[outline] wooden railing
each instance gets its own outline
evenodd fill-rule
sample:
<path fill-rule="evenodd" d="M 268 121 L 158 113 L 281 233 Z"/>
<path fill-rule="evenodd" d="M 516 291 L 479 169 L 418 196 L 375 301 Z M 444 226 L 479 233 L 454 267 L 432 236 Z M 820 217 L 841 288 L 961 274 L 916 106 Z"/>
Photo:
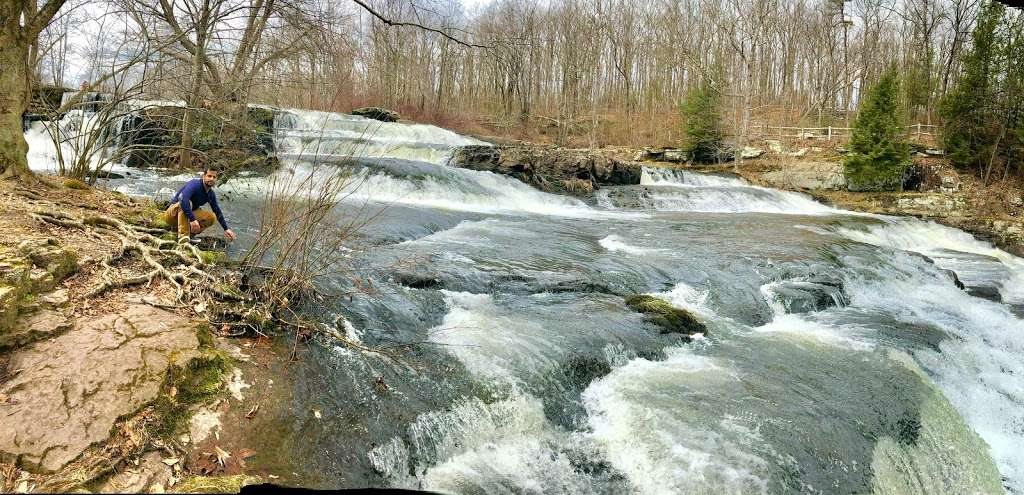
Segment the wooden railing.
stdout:
<path fill-rule="evenodd" d="M 851 128 L 830 126 L 824 127 L 796 127 L 763 125 L 758 127 L 762 130 L 764 138 L 769 139 L 774 137 L 782 139 L 790 138 L 801 139 L 824 139 L 828 141 L 837 140 L 848 140 L 851 133 Z M 920 139 L 924 136 L 938 136 L 938 126 L 934 125 L 917 123 L 906 127 L 908 137 Z"/>

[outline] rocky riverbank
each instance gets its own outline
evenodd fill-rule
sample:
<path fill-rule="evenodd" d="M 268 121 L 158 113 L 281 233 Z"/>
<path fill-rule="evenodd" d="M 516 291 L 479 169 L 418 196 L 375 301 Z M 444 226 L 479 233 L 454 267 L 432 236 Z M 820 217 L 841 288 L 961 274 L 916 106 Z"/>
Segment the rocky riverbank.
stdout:
<path fill-rule="evenodd" d="M 46 178 L 30 188 L 18 183 L 0 182 L 0 419 L 0 489 L 5 492 L 94 491 L 98 492 L 235 491 L 244 483 L 259 482 L 259 475 L 245 470 L 245 460 L 254 454 L 217 436 L 218 417 L 226 411 L 248 411 L 251 405 L 243 400 L 247 374 L 254 368 L 236 341 L 218 339 L 198 315 L 202 308 L 185 308 L 175 303 L 175 292 L 170 281 L 156 278 L 146 283 L 111 289 L 98 296 L 92 295 L 111 273 L 106 260 L 125 245 L 108 232 L 59 225 L 52 219 L 105 218 L 146 226 L 155 211 L 152 203 Z M 112 268 L 143 272 L 148 268 L 142 260 L 128 259 Z"/>

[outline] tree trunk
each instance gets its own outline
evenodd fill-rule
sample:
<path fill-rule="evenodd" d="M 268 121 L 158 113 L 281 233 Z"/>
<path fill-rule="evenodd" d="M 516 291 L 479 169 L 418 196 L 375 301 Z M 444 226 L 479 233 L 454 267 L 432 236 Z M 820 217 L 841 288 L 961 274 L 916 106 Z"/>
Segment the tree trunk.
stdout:
<path fill-rule="evenodd" d="M 20 35 L 11 33 L 0 26 L 0 177 L 5 178 L 31 179 L 33 175 L 29 168 L 27 159 L 28 145 L 24 138 L 22 116 L 29 104 L 31 93 L 28 62 L 29 46 Z"/>

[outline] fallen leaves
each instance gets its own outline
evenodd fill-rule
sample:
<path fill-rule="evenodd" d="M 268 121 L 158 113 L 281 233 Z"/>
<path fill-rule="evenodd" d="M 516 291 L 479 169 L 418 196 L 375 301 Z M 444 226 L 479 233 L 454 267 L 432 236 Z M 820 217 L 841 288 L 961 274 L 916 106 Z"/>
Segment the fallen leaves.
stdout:
<path fill-rule="evenodd" d="M 245 418 L 248 419 L 252 419 L 258 411 L 261 405 L 257 404 L 256 404 L 246 413 Z"/>

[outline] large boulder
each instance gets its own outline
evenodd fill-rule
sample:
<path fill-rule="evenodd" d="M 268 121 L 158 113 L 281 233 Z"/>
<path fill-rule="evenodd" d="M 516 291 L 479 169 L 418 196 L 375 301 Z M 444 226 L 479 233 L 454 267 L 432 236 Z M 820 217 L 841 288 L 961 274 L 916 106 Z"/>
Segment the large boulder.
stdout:
<path fill-rule="evenodd" d="M 768 186 L 785 189 L 801 189 L 812 190 L 816 189 L 835 190 L 845 189 L 847 183 L 842 164 L 831 162 L 794 162 L 788 164 L 782 169 L 765 173 L 761 176 L 761 180 Z"/>
<path fill-rule="evenodd" d="M 199 342 L 189 320 L 173 313 L 146 305 L 130 305 L 123 311 L 82 322 L 71 331 L 53 339 L 39 342 L 11 353 L 7 367 L 14 375 L 0 386 L 0 395 L 7 398 L 2 408 L 3 420 L 0 424 L 0 461 L 16 463 L 29 471 L 56 472 L 74 460 L 92 445 L 107 439 L 116 420 L 155 399 L 171 366 L 183 366 L 198 355 Z"/>
<path fill-rule="evenodd" d="M 640 184 L 641 167 L 638 163 L 616 159 L 592 150 L 580 150 L 546 146 L 467 146 L 456 150 L 450 162 L 451 165 L 467 169 L 487 171 L 511 176 L 544 191 L 584 195 L 601 186 Z"/>
<path fill-rule="evenodd" d="M 385 122 L 397 122 L 400 118 L 399 113 L 394 111 L 378 107 L 364 107 L 353 110 L 351 114 Z"/>

